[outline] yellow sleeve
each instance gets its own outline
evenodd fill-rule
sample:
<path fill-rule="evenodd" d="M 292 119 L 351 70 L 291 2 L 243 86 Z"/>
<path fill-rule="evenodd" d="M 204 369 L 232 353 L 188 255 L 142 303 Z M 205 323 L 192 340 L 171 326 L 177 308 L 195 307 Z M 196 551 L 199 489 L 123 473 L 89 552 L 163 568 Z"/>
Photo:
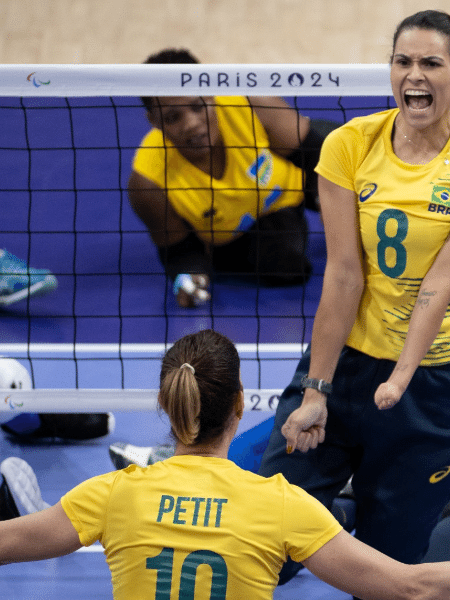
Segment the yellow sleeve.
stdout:
<path fill-rule="evenodd" d="M 355 191 L 354 183 L 354 179 L 356 168 L 364 149 L 364 137 L 351 123 L 342 126 L 329 134 L 325 139 L 322 146 L 319 162 L 315 169 L 317 173 L 321 175 L 328 180 L 346 189 Z"/>
<path fill-rule="evenodd" d="M 285 544 L 286 552 L 295 562 L 300 562 L 308 558 L 339 533 L 343 528 L 334 517 L 321 503 L 299 487 L 287 484 L 287 488 L 285 492 L 285 502 L 283 520 L 283 525 L 285 529 Z"/>
<path fill-rule="evenodd" d="M 132 167 L 134 171 L 147 178 L 154 181 L 159 186 L 164 183 L 164 179 L 160 177 L 164 177 L 165 167 L 164 163 L 166 154 L 164 140 L 161 130 L 154 128 L 143 138 L 140 146 L 136 151 L 133 160 Z M 171 142 L 167 140 L 166 146 L 171 146 Z"/>
<path fill-rule="evenodd" d="M 117 471 L 89 479 L 75 487 L 61 498 L 62 507 L 78 534 L 81 542 L 84 546 L 88 546 L 98 540 L 101 541 L 105 528 L 107 509 L 111 491 L 117 474 Z"/>

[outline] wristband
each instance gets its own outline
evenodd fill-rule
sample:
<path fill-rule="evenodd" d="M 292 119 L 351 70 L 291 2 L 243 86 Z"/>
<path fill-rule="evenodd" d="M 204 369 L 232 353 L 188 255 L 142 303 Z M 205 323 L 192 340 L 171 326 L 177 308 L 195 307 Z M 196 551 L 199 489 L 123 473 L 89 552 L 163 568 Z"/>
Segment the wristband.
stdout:
<path fill-rule="evenodd" d="M 301 380 L 302 389 L 311 388 L 325 394 L 332 394 L 332 384 L 327 382 L 323 379 L 319 379 L 309 378 L 305 375 Z"/>
<path fill-rule="evenodd" d="M 195 306 L 201 305 L 205 303 L 209 300 L 210 296 L 207 290 L 198 287 L 190 274 L 178 274 L 175 279 L 173 285 L 173 294 L 177 297 L 180 290 L 182 290 L 190 296 Z M 206 285 L 206 280 L 201 276 L 199 285 Z"/>
<path fill-rule="evenodd" d="M 184 290 L 187 294 L 191 295 L 196 291 L 196 286 L 194 283 L 190 274 L 178 274 L 175 279 L 173 285 L 173 292 L 176 297 L 180 289 Z"/>

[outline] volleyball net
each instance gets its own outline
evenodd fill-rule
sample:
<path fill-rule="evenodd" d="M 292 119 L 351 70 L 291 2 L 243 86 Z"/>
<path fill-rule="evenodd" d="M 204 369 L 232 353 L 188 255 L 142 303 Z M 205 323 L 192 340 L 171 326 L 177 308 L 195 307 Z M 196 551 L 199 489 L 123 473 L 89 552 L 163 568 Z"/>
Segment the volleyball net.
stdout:
<path fill-rule="evenodd" d="M 161 356 L 178 337 L 210 327 L 228 335 L 236 344 L 241 357 L 247 410 L 274 410 L 279 392 L 291 379 L 300 356 L 310 340 L 326 257 L 320 214 L 307 210 L 309 233 L 307 254 L 314 269 L 308 284 L 273 288 L 242 276 L 213 278 L 210 302 L 192 309 L 180 309 L 149 233 L 130 208 L 126 188 L 135 151 L 150 128 L 139 96 L 281 96 L 304 116 L 344 123 L 354 117 L 393 107 L 387 65 L 188 65 L 0 65 L 0 191 L 2 199 L 1 246 L 26 261 L 30 267 L 47 268 L 58 278 L 58 289 L 43 298 L 30 298 L 0 311 L 0 355 L 19 360 L 31 373 L 34 390 L 4 390 L 0 400 L 0 410 L 40 412 L 100 412 L 104 410 L 154 410 Z"/>

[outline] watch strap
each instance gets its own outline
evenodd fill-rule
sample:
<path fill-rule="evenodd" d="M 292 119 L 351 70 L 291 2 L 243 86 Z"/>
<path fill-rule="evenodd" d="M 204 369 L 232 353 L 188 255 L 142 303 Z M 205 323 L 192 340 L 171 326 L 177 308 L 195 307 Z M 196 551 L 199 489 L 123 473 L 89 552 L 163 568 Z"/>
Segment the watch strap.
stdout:
<path fill-rule="evenodd" d="M 309 388 L 315 389 L 322 393 L 327 394 L 332 394 L 332 384 L 322 379 L 309 378 L 305 375 L 301 380 L 302 389 Z"/>

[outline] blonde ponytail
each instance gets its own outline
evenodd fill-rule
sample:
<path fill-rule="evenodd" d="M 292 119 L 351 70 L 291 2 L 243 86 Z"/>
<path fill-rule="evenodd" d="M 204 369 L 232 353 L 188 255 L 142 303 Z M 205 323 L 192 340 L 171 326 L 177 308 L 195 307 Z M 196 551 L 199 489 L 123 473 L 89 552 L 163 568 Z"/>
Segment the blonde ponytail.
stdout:
<path fill-rule="evenodd" d="M 201 401 L 199 388 L 195 376 L 195 369 L 190 365 L 184 363 L 180 368 L 174 369 L 167 374 L 160 389 L 159 403 L 168 416 L 171 422 L 172 428 L 175 435 L 182 443 L 188 446 L 194 444 L 198 435 L 200 428 L 200 419 Z"/>

